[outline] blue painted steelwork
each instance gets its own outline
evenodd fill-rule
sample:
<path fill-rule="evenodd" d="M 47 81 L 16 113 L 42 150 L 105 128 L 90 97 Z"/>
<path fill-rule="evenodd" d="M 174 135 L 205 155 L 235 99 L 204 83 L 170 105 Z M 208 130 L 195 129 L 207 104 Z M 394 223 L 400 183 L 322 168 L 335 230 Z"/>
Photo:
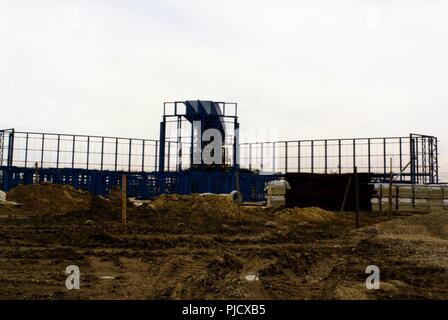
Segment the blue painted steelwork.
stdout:
<path fill-rule="evenodd" d="M 176 181 L 178 181 L 176 193 L 205 192 L 220 193 L 234 191 L 236 173 L 239 168 L 238 145 L 238 130 L 239 126 L 237 112 L 237 103 L 231 103 L 199 100 L 168 102 L 164 104 L 163 116 L 160 126 L 159 165 L 158 173 L 162 174 L 170 172 L 176 172 Z M 220 152 L 225 152 L 226 142 L 228 147 L 232 149 L 232 161 L 228 161 L 223 155 L 221 163 L 210 165 L 205 163 L 201 153 L 209 142 L 203 140 L 205 131 L 214 129 L 221 135 L 222 145 Z M 184 169 L 183 161 L 187 155 L 190 162 L 187 170 Z M 169 192 L 162 179 L 161 193 Z M 173 136 L 170 135 L 168 125 L 175 124 Z M 188 125 L 188 136 L 181 130 Z M 173 156 L 176 162 L 175 169 L 172 169 Z M 171 144 L 176 144 L 176 150 L 172 152 Z M 191 191 L 187 187 L 182 188 L 181 186 L 191 186 Z"/>
<path fill-rule="evenodd" d="M 209 168 L 201 159 L 194 159 L 194 148 L 196 147 L 202 151 L 208 142 L 202 140 L 205 131 L 211 129 L 216 129 L 221 135 L 224 147 L 231 147 L 232 151 L 232 161 L 224 162 L 216 168 L 231 167 L 236 171 L 239 162 L 238 155 L 238 131 L 239 127 L 236 103 L 218 102 L 198 100 L 190 100 L 188 101 L 165 102 L 164 107 L 162 120 L 160 124 L 159 167 L 158 172 L 173 171 L 170 162 L 174 157 L 178 163 L 174 171 L 181 171 L 183 159 L 187 153 L 190 162 L 188 168 L 198 168 L 202 169 Z M 168 125 L 175 123 L 176 125 L 174 136 L 170 136 Z M 187 126 L 191 128 L 189 136 L 184 136 L 181 130 Z M 176 150 L 173 154 L 170 145 L 176 144 Z"/>
<path fill-rule="evenodd" d="M 236 188 L 236 175 L 238 171 L 240 190 L 245 201 L 263 200 L 265 183 L 291 172 L 339 173 L 350 172 L 357 165 L 359 172 L 369 172 L 375 182 L 387 181 L 391 169 L 398 177 L 398 181 L 405 183 L 438 183 L 438 141 L 436 137 L 414 134 L 404 137 L 390 137 L 262 142 L 238 144 L 238 127 L 237 104 L 207 101 L 183 101 L 164 104 L 163 117 L 160 128 L 160 140 L 63 134 L 55 133 L 19 132 L 13 129 L 0 130 L 0 189 L 7 191 L 19 184 L 31 184 L 35 178 L 34 163 L 39 162 L 39 180 L 62 184 L 67 184 L 101 195 L 107 194 L 113 186 L 119 186 L 122 174 L 127 174 L 128 192 L 129 197 L 150 198 L 163 193 L 189 194 L 194 193 L 229 193 Z M 204 144 L 200 138 L 205 130 L 212 128 L 218 130 L 223 136 L 231 157 L 225 159 L 221 165 L 214 166 L 193 163 L 193 144 L 199 135 L 202 150 Z M 194 132 L 192 122 L 201 121 L 201 131 Z M 393 168 L 387 167 L 389 157 L 394 157 Z M 169 130 L 170 124 L 175 124 L 174 137 Z M 192 129 L 186 137 L 182 130 L 190 131 L 189 125 Z M 266 175 L 258 172 L 271 172 Z"/>
<path fill-rule="evenodd" d="M 129 197 L 136 197 L 142 199 L 149 199 L 162 193 L 177 194 L 208 193 L 229 193 L 235 189 L 235 176 L 233 171 L 223 172 L 215 171 L 211 172 L 190 170 L 179 172 L 152 173 L 140 172 L 105 171 L 96 170 L 65 168 L 61 169 L 53 168 L 43 168 L 38 170 L 40 182 L 71 185 L 77 189 L 82 189 L 98 195 L 107 195 L 113 187 L 120 186 L 122 173 L 127 175 L 127 192 Z M 264 199 L 264 189 L 265 183 L 277 177 L 269 175 L 257 175 L 251 172 L 242 171 L 239 175 L 241 192 L 245 201 L 259 201 Z M 34 183 L 36 169 L 19 167 L 8 167 L 2 166 L 0 170 L 0 188 L 7 191 L 21 184 L 27 185 Z"/>
<path fill-rule="evenodd" d="M 160 140 L 130 139 L 126 138 L 27 132 L 16 132 L 12 129 L 0 130 L 1 153 L 0 174 L 0 188 L 7 191 L 19 184 L 31 184 L 37 178 L 33 163 L 39 163 L 39 181 L 70 185 L 100 195 L 108 194 L 113 186 L 120 186 L 121 176 L 126 173 L 128 196 L 147 199 L 163 193 L 189 194 L 194 193 L 229 193 L 236 189 L 236 170 L 238 170 L 237 133 L 239 126 L 237 118 L 237 104 L 202 100 L 164 103 L 163 120 L 160 127 Z M 231 164 L 225 163 L 212 167 L 202 164 L 195 167 L 191 161 L 189 168 L 183 168 L 180 164 L 173 172 L 170 165 L 170 156 L 182 161 L 182 142 L 180 129 L 173 141 L 166 137 L 166 124 L 174 117 L 179 130 L 183 120 L 191 124 L 192 128 L 187 152 L 192 156 L 194 140 L 198 138 L 203 149 L 202 134 L 208 129 L 217 129 L 226 142 L 226 133 L 230 131 L 233 151 Z M 244 200 L 264 200 L 264 183 L 276 178 L 271 175 L 263 175 L 245 170 L 239 173 L 239 184 Z M 196 121 L 200 122 L 201 132 L 193 132 L 193 125 Z M 172 154 L 171 145 L 176 145 L 176 152 Z M 174 111 L 167 110 L 170 105 L 174 105 Z M 16 140 L 20 143 L 17 148 L 13 148 Z M 229 120 L 234 130 L 229 130 Z M 7 147 L 3 148 L 5 138 Z M 125 147 L 120 153 L 120 147 Z"/>

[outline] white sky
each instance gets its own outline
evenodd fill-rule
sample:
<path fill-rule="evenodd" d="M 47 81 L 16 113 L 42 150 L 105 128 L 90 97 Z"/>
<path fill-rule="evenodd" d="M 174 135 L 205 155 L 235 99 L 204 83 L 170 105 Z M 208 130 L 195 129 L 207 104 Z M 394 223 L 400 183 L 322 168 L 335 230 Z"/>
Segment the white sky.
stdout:
<path fill-rule="evenodd" d="M 441 170 L 448 181 L 448 160 L 448 1 L 352 1 L 224 0 L 80 1 L 15 1 L 0 0 L 0 126 L 25 130 L 154 138 L 158 137 L 163 101 L 201 99 L 238 102 L 241 129 L 265 128 L 279 131 L 281 139 L 330 138 L 366 136 L 407 135 L 411 132 L 435 135 L 441 139 Z"/>

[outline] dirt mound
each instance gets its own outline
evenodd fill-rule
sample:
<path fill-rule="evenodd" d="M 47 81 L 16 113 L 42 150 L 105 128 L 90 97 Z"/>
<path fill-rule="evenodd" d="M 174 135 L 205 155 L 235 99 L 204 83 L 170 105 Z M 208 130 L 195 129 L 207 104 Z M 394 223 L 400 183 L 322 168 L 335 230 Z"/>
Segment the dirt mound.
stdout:
<path fill-rule="evenodd" d="M 434 212 L 428 214 L 411 216 L 404 218 L 378 224 L 374 228 L 380 232 L 383 236 L 401 238 L 409 240 L 423 240 L 431 238 L 441 240 L 448 240 L 448 212 Z"/>
<path fill-rule="evenodd" d="M 39 209 L 42 215 L 55 214 L 62 214 L 75 211 L 88 209 L 90 206 L 91 196 L 88 192 L 76 190 L 70 185 L 62 185 L 47 183 L 42 183 L 38 186 L 34 185 L 20 185 L 13 189 L 7 193 L 7 200 L 16 202 L 22 204 L 23 206 L 19 208 L 10 209 L 12 214 L 37 214 Z"/>
<path fill-rule="evenodd" d="M 314 207 L 307 208 L 287 208 L 282 210 L 277 213 L 277 220 L 287 222 L 291 221 L 304 222 L 328 222 L 334 220 L 336 217 L 334 213 L 320 208 Z"/>
<path fill-rule="evenodd" d="M 160 210 L 179 213 L 190 213 L 194 212 L 201 213 L 212 213 L 220 215 L 232 215 L 238 212 L 237 204 L 233 202 L 230 197 L 210 194 L 204 195 L 177 195 L 174 194 L 170 195 L 162 195 L 151 201 L 150 206 L 157 210 Z"/>

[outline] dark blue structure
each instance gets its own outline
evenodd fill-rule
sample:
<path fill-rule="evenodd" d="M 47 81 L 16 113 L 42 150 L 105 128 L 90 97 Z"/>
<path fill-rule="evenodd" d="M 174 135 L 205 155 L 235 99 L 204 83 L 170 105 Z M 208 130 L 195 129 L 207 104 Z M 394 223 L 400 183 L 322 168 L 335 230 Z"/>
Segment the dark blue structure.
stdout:
<path fill-rule="evenodd" d="M 234 172 L 214 172 L 196 171 L 155 173 L 135 172 L 107 171 L 80 169 L 68 169 L 45 168 L 38 171 L 39 181 L 60 184 L 68 184 L 77 189 L 83 189 L 98 195 L 107 195 L 113 187 L 120 186 L 122 173 L 127 175 L 127 192 L 129 197 L 135 197 L 143 199 L 148 199 L 161 194 L 163 189 L 164 193 L 179 194 L 204 193 L 228 193 L 236 188 L 236 182 Z M 274 178 L 272 176 L 258 175 L 248 172 L 240 172 L 239 177 L 239 187 L 245 201 L 260 201 L 264 199 L 264 184 Z M 0 181 L 1 189 L 7 191 L 20 184 L 32 184 L 36 176 L 36 169 L 19 167 L 0 167 Z"/>
<path fill-rule="evenodd" d="M 146 199 L 165 193 L 187 194 L 196 193 L 229 193 L 237 188 L 237 181 L 244 200 L 253 201 L 264 200 L 264 184 L 276 177 L 272 175 L 263 175 L 247 170 L 240 170 L 238 155 L 238 129 L 237 104 L 231 103 L 193 100 L 180 102 L 165 103 L 162 121 L 160 125 L 160 140 L 152 140 L 43 133 L 17 132 L 13 129 L 0 130 L 0 189 L 7 191 L 19 184 L 32 184 L 39 175 L 39 181 L 60 184 L 67 184 L 101 195 L 107 194 L 113 186 L 120 186 L 122 174 L 127 174 L 127 188 L 128 196 Z M 214 129 L 221 134 L 223 142 L 223 153 L 223 162 L 215 165 L 208 165 L 203 162 L 195 163 L 193 147 L 200 141 L 200 151 L 208 144 L 201 139 L 207 129 Z M 199 123 L 200 131 L 195 131 L 194 122 Z M 34 168 L 34 163 L 38 163 L 38 169 Z"/>
<path fill-rule="evenodd" d="M 355 168 L 370 175 L 373 182 L 389 182 L 390 172 L 395 174 L 397 183 L 435 184 L 439 183 L 438 170 L 438 140 L 435 136 L 412 134 L 407 136 L 341 139 L 328 139 L 239 143 L 239 126 L 236 103 L 195 100 L 164 103 L 159 140 L 52 133 L 20 132 L 13 129 L 0 130 L 0 189 L 7 191 L 19 184 L 31 184 L 39 175 L 39 181 L 70 185 L 103 195 L 108 193 L 112 187 L 120 185 L 122 175 L 127 174 L 127 190 L 130 197 L 149 198 L 165 193 L 187 194 L 196 193 L 229 193 L 237 188 L 237 180 L 244 200 L 251 201 L 263 200 L 265 183 L 289 173 L 352 173 Z M 203 137 L 210 128 L 222 136 L 221 163 L 209 164 L 195 158 L 198 145 L 201 152 L 211 142 Z M 394 163 L 390 167 L 391 157 Z"/>

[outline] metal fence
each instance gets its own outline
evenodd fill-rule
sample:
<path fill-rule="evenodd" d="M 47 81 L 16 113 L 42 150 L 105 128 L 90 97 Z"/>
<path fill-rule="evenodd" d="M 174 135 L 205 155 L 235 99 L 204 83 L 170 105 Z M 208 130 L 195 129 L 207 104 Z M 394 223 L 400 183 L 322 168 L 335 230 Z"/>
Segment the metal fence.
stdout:
<path fill-rule="evenodd" d="M 370 173 L 378 181 L 388 180 L 391 171 L 396 177 L 396 181 L 408 183 L 438 183 L 438 141 L 436 137 L 411 133 L 410 136 L 366 138 L 305 140 L 247 143 L 242 143 L 239 147 L 239 167 L 266 174 L 298 172 L 321 173 L 351 173 L 357 166 L 358 172 Z M 43 168 L 65 168 L 107 171 L 143 172 L 157 172 L 159 168 L 159 140 L 47 133 L 19 132 L 12 129 L 0 130 L 0 167 L 17 167 L 32 168 L 36 161 Z M 165 149 L 165 171 L 180 171 L 191 167 L 190 152 L 191 144 L 183 140 L 178 141 L 167 139 Z"/>
<path fill-rule="evenodd" d="M 396 137 L 306 140 L 248 143 L 240 144 L 240 163 L 241 167 L 270 174 L 275 173 L 303 172 L 310 173 L 334 173 L 338 174 L 353 172 L 355 167 L 361 172 L 369 173 L 378 181 L 388 180 L 391 171 L 395 176 L 397 181 L 412 183 L 438 183 L 438 152 L 437 148 L 438 142 L 436 137 L 417 134 L 411 134 L 408 136 Z"/>
<path fill-rule="evenodd" d="M 37 162 L 41 168 L 64 168 L 89 169 L 107 171 L 150 172 L 157 171 L 158 161 L 158 141 L 154 140 L 114 137 L 79 135 L 48 133 L 20 132 L 13 129 L 0 130 L 0 166 L 13 166 L 31 168 Z"/>

